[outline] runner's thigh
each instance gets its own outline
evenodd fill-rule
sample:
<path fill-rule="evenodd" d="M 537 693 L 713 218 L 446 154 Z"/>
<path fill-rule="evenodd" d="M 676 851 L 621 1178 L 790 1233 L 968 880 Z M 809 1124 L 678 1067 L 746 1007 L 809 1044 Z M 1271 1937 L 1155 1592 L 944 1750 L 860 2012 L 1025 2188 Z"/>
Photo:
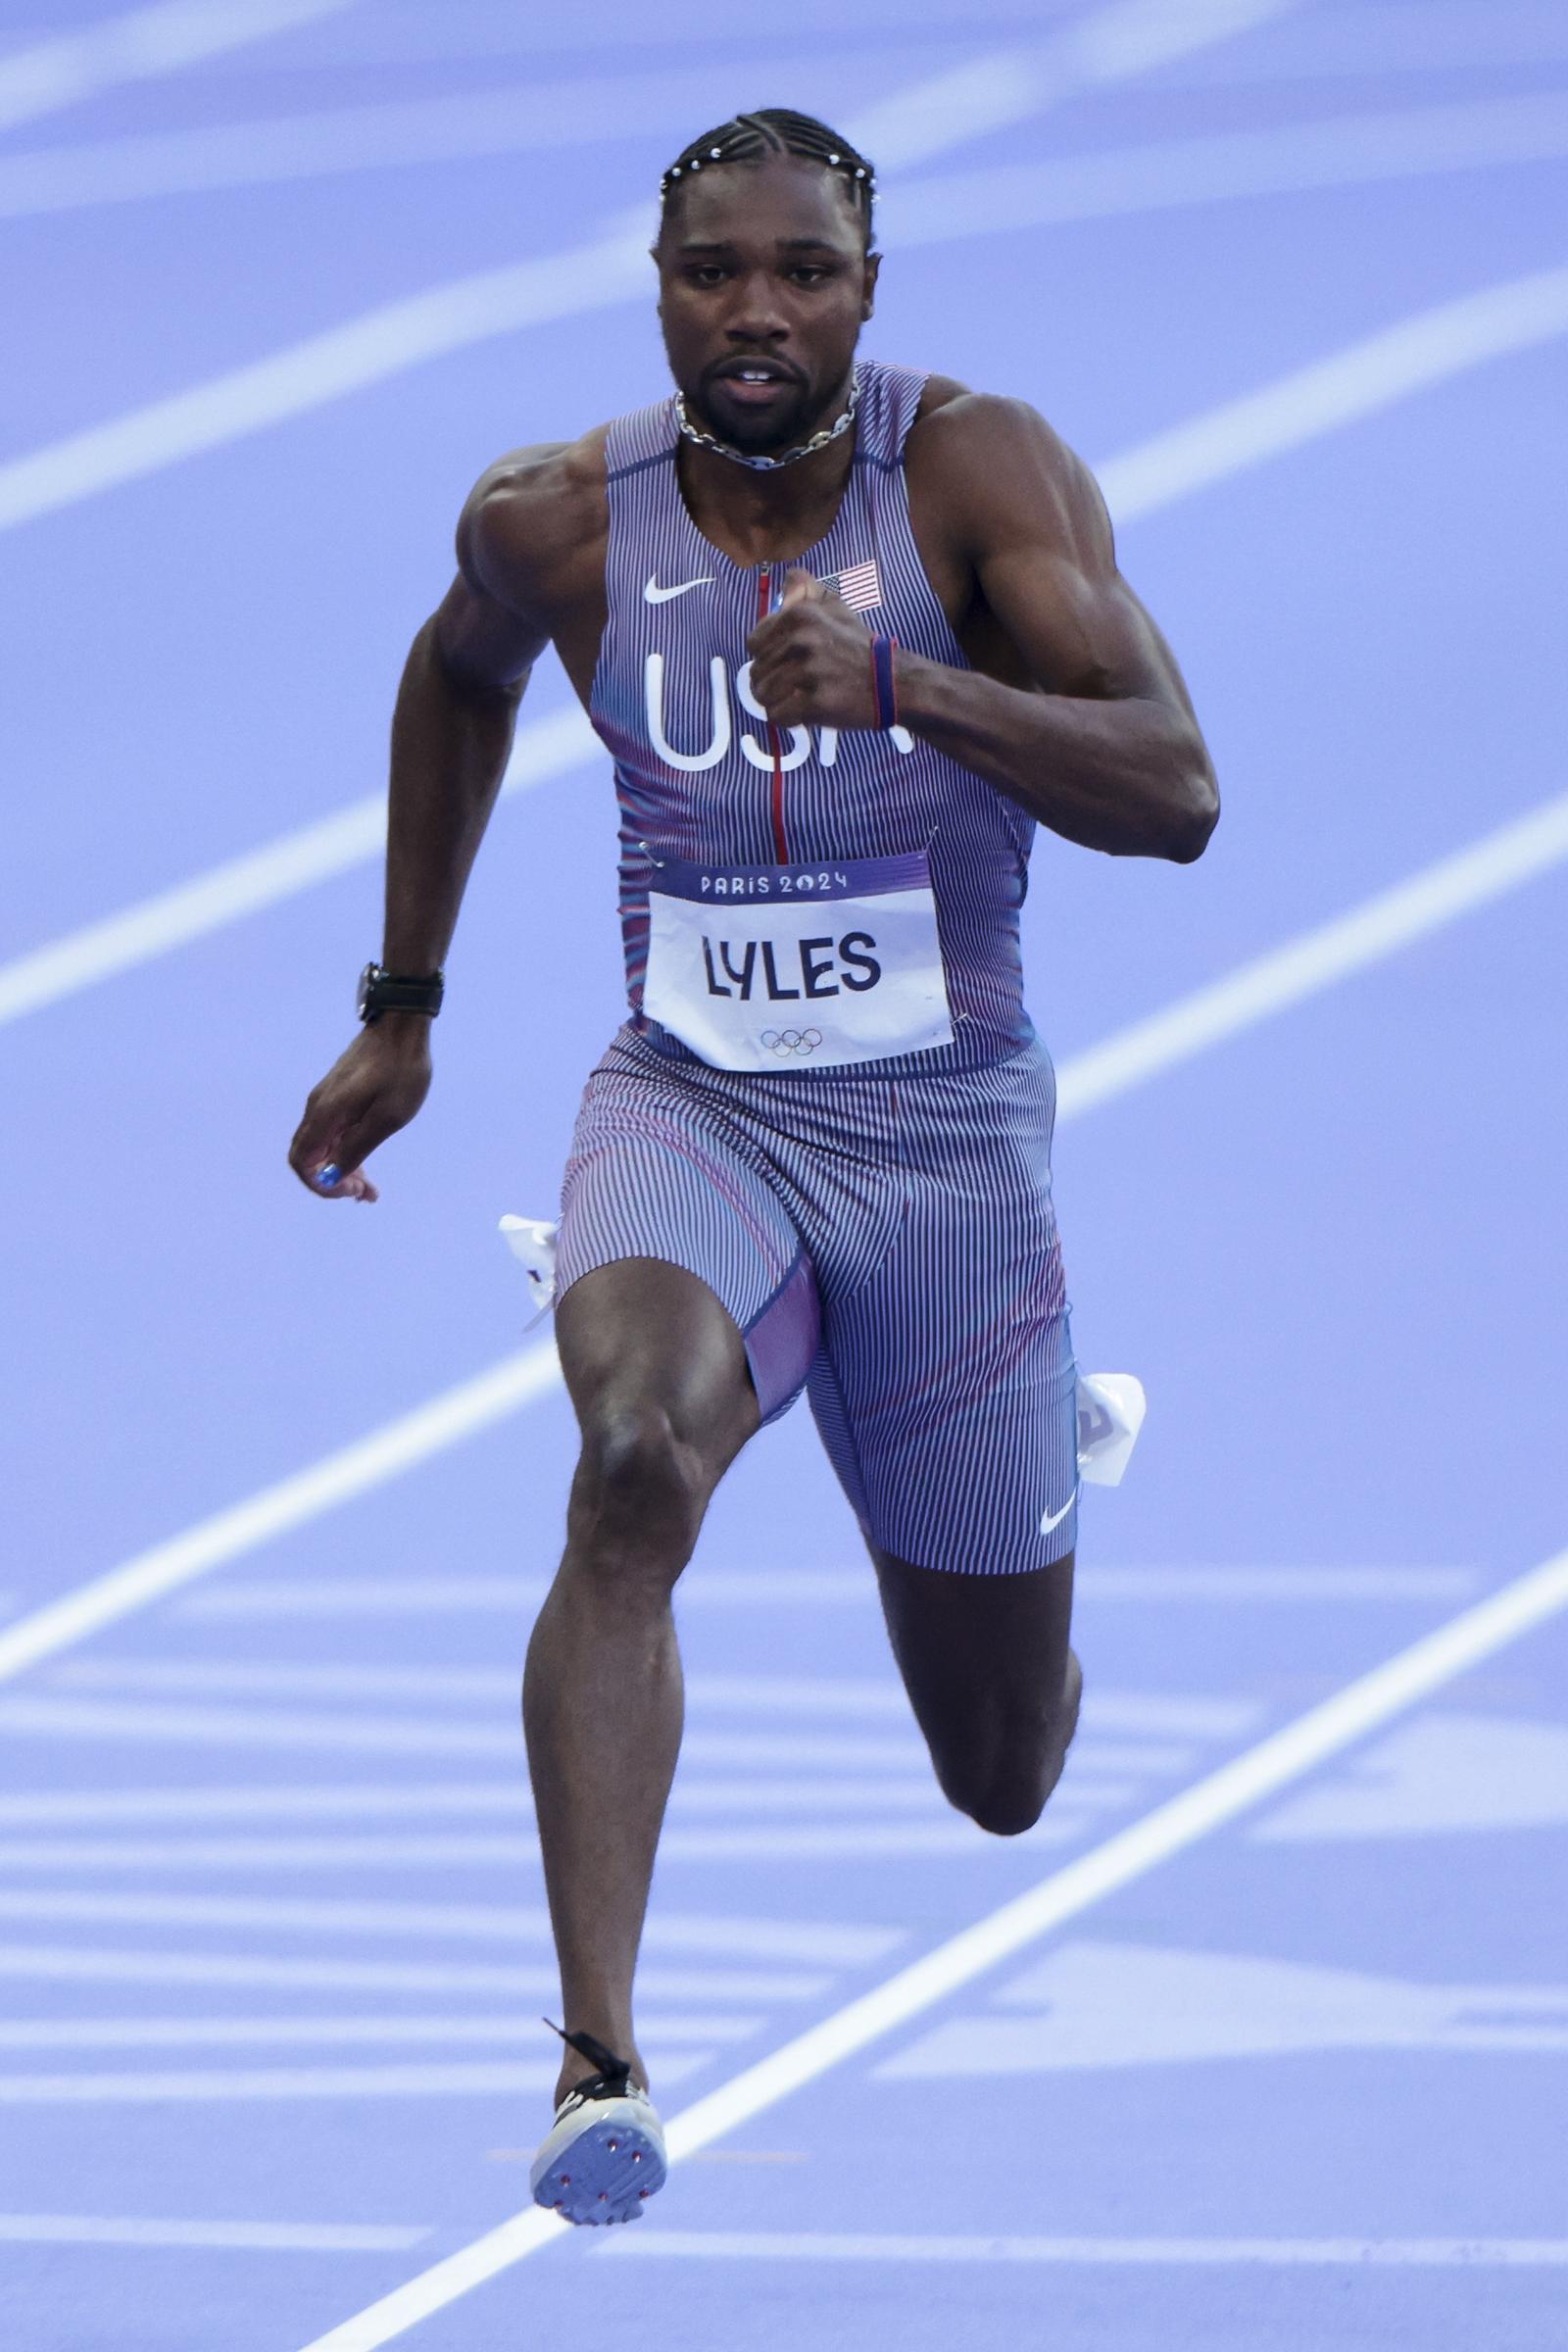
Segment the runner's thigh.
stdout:
<path fill-rule="evenodd" d="M 635 1054 L 612 1049 L 586 1088 L 564 1178 L 558 1250 L 558 1326 L 566 1380 L 581 1413 L 580 1390 L 630 1392 L 680 1401 L 700 1417 L 728 1388 L 750 1389 L 760 1420 L 777 1418 L 800 1392 L 818 1344 L 819 1318 L 815 1281 L 795 1225 L 719 1103 L 674 1074 L 647 1070 Z"/>
<path fill-rule="evenodd" d="M 844 1293 L 824 1284 L 822 1348 L 809 1383 L 812 1407 L 829 1452 L 873 1551 L 917 1569 L 980 1578 L 1007 1578 L 1044 1569 L 1071 1555 L 1076 1538 L 1076 1370 L 1048 1164 L 1054 1089 L 1049 1059 L 1038 1050 L 990 1068 L 900 1085 L 898 1118 L 907 1207 L 897 1239 L 868 1279 Z"/>

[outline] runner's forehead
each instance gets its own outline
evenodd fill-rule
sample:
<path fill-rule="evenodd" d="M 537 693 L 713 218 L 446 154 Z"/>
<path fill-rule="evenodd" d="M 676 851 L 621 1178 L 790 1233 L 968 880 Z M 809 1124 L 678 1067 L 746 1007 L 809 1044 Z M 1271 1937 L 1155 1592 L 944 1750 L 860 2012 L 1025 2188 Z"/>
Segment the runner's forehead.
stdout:
<path fill-rule="evenodd" d="M 838 250 L 859 251 L 864 232 L 852 191 L 838 172 L 791 159 L 771 159 L 766 165 L 727 166 L 701 179 L 695 177 L 666 199 L 666 218 L 677 234 L 670 241 L 679 250 L 691 243 L 772 249 L 799 238 Z"/>

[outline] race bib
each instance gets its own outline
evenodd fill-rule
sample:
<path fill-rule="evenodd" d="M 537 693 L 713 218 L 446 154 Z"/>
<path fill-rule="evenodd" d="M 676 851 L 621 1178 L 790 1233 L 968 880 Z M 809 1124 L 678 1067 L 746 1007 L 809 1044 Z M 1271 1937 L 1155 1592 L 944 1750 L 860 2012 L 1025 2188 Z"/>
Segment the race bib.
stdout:
<path fill-rule="evenodd" d="M 714 1067 L 754 1073 L 867 1062 L 947 1045 L 953 1035 L 928 860 L 921 855 L 817 865 L 718 869 L 666 859 L 650 887 L 650 941 L 643 1009 Z"/>

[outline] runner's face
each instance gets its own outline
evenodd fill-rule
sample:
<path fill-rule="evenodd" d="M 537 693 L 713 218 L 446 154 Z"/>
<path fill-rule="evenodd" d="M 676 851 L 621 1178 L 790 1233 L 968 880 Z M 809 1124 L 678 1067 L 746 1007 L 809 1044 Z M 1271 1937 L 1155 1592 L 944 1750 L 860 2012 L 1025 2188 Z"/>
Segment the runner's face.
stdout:
<path fill-rule="evenodd" d="M 831 421 L 841 405 L 860 327 L 869 316 L 878 264 L 863 252 L 863 224 L 838 172 L 790 159 L 772 158 L 760 166 L 724 167 L 694 175 L 670 201 L 657 253 L 661 281 L 660 314 L 671 371 L 695 421 L 749 454 L 774 455 Z"/>

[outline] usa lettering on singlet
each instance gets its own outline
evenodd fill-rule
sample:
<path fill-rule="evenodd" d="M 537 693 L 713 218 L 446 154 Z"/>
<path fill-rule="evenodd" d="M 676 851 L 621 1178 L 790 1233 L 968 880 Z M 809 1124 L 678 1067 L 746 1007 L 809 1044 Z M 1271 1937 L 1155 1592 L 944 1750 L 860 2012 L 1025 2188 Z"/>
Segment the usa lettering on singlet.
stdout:
<path fill-rule="evenodd" d="M 774 728 L 753 691 L 746 641 L 761 616 L 776 607 L 789 564 L 740 567 L 697 530 L 679 489 L 672 399 L 621 419 L 609 432 L 608 616 L 589 706 L 593 725 L 613 754 L 620 817 L 620 907 L 632 1026 L 662 1053 L 742 1072 L 968 1067 L 1015 1052 L 1034 1035 L 1022 1003 L 1017 935 L 1033 823 L 988 784 L 905 729 Z M 903 457 L 925 378 L 911 371 L 862 360 L 853 468 L 831 530 L 798 560 L 874 628 L 928 659 L 968 666 L 920 561 L 910 524 Z"/>

